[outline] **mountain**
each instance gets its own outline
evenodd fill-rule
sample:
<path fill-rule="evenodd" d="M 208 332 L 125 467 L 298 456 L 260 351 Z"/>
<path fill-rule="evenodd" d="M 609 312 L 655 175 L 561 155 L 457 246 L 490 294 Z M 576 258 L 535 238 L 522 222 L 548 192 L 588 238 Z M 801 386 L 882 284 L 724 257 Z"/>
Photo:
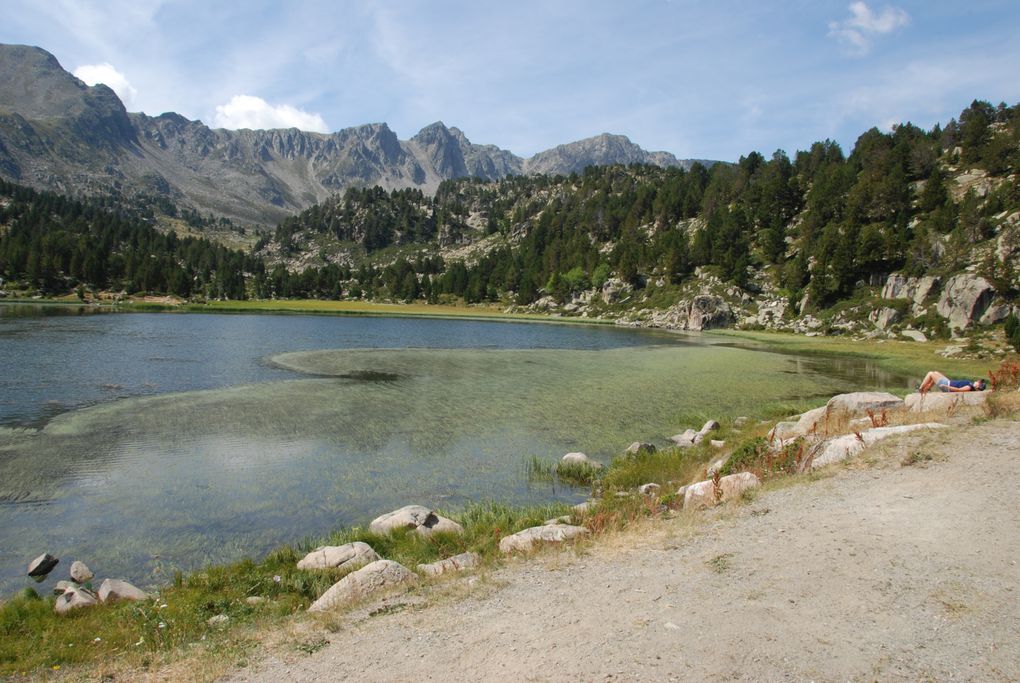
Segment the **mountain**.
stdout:
<path fill-rule="evenodd" d="M 104 85 L 88 86 L 63 69 L 53 55 L 36 46 L 0 45 L 0 177 L 37 188 L 72 194 L 104 194 L 115 192 L 129 199 L 140 195 L 165 197 L 192 210 L 253 224 L 273 224 L 350 187 L 380 186 L 385 189 L 418 188 L 431 195 L 443 180 L 466 177 L 494 180 L 515 174 L 568 174 L 592 165 L 643 163 L 689 167 L 693 161 L 680 161 L 667 152 L 646 152 L 625 137 L 606 134 L 558 147 L 525 159 L 492 145 L 474 145 L 459 129 L 435 122 L 404 142 L 383 122 L 322 134 L 289 129 L 235 131 L 211 128 L 172 112 L 154 116 L 127 112 L 115 93 Z"/>

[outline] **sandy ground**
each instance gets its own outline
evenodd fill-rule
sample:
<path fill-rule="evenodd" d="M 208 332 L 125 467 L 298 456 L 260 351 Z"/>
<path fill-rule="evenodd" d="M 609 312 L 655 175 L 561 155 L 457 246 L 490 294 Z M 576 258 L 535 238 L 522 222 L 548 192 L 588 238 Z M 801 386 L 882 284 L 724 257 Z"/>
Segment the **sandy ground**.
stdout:
<path fill-rule="evenodd" d="M 337 619 L 331 632 L 316 626 L 329 643 L 309 655 L 292 646 L 232 674 L 230 681 L 661 681 L 1018 681 L 1020 673 L 1020 422 L 999 423 L 907 438 L 872 449 L 849 466 L 837 466 L 819 480 L 763 492 L 752 501 L 703 514 L 696 522 L 684 514 L 583 550 L 547 553 L 527 561 L 518 559 L 491 575 L 457 580 L 466 589 L 464 596 L 417 608 L 414 596 L 392 596 L 375 617 L 367 610 Z M 912 454 L 926 459 L 906 466 L 902 461 Z"/>

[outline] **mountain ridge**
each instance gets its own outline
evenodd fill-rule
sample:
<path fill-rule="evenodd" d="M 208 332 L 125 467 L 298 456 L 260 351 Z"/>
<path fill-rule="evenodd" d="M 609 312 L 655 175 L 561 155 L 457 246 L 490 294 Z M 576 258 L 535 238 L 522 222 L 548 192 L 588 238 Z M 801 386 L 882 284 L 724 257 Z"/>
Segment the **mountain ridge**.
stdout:
<path fill-rule="evenodd" d="M 158 116 L 128 112 L 114 92 L 105 85 L 88 86 L 65 70 L 53 55 L 39 47 L 0 45 L 0 176 L 41 189 L 77 194 L 100 194 L 113 191 L 129 196 L 141 194 L 163 196 L 203 213 L 254 224 L 271 225 L 348 188 L 377 185 L 387 189 L 418 188 L 432 195 L 443 180 L 472 176 L 488 180 L 523 174 L 568 174 L 592 165 L 643 163 L 690 168 L 696 160 L 681 160 L 667 152 L 647 152 L 624 136 L 604 134 L 565 144 L 524 159 L 495 145 L 473 144 L 461 130 L 438 121 L 425 127 L 408 140 L 400 140 L 386 123 L 369 123 L 323 134 L 295 129 L 221 129 L 170 111 Z"/>

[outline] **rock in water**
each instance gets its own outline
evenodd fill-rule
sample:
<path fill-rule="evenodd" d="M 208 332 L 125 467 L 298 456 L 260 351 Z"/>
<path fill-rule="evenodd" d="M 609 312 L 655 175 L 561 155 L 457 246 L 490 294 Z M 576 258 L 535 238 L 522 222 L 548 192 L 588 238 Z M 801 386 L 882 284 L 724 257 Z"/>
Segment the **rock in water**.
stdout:
<path fill-rule="evenodd" d="M 85 563 L 79 560 L 75 560 L 70 567 L 70 578 L 75 582 L 79 584 L 83 584 L 94 578 L 94 574 Z"/>
<path fill-rule="evenodd" d="M 28 575 L 40 583 L 52 570 L 59 562 L 59 559 L 47 553 L 44 553 L 33 560 L 28 566 Z"/>
<path fill-rule="evenodd" d="M 652 454 L 656 452 L 656 448 L 653 444 L 644 442 L 634 442 L 626 449 L 625 454 L 632 457 L 647 454 Z"/>
<path fill-rule="evenodd" d="M 418 579 L 417 575 L 398 563 L 390 560 L 377 560 L 348 575 L 332 586 L 309 607 L 308 612 L 322 612 L 334 609 L 384 589 L 415 583 Z"/>
<path fill-rule="evenodd" d="M 66 614 L 76 609 L 92 606 L 99 604 L 96 595 L 84 588 L 80 587 L 76 587 L 65 591 L 57 597 L 54 606 L 54 611 L 58 614 Z"/>
<path fill-rule="evenodd" d="M 99 588 L 98 595 L 101 602 L 106 603 L 118 600 L 145 600 L 150 599 L 150 595 L 131 584 L 125 581 L 107 578 L 103 581 Z"/>
<path fill-rule="evenodd" d="M 371 546 L 363 542 L 357 541 L 339 546 L 321 546 L 312 551 L 297 563 L 297 568 L 303 570 L 321 569 L 341 567 L 352 568 L 365 565 L 381 559 Z"/>
<path fill-rule="evenodd" d="M 584 452 L 572 452 L 564 455 L 561 459 L 561 463 L 566 464 L 576 464 L 585 465 L 597 469 L 601 469 L 602 465 L 600 462 L 590 459 Z"/>

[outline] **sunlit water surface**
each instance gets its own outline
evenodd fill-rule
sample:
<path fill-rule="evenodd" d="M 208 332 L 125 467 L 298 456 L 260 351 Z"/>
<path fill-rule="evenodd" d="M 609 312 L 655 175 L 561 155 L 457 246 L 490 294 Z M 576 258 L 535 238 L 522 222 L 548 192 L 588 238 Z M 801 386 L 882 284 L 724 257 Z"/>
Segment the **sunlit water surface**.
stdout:
<path fill-rule="evenodd" d="M 701 338 L 592 326 L 306 316 L 135 314 L 70 314 L 67 309 L 0 306 L 0 595 L 23 586 L 26 562 L 45 550 L 64 559 L 52 577 L 63 578 L 72 559 L 83 559 L 100 577 L 118 576 L 146 585 L 166 580 L 173 570 L 260 555 L 278 545 L 324 534 L 341 525 L 361 524 L 386 511 L 413 502 L 452 510 L 472 500 L 520 504 L 583 499 L 587 491 L 528 481 L 526 465 L 533 456 L 552 462 L 565 452 L 579 450 L 606 462 L 636 439 L 665 445 L 668 436 L 691 426 L 690 416 L 756 414 L 762 401 L 826 396 L 859 382 L 864 372 L 870 385 L 895 381 L 862 364 L 798 358 L 707 342 Z"/>

